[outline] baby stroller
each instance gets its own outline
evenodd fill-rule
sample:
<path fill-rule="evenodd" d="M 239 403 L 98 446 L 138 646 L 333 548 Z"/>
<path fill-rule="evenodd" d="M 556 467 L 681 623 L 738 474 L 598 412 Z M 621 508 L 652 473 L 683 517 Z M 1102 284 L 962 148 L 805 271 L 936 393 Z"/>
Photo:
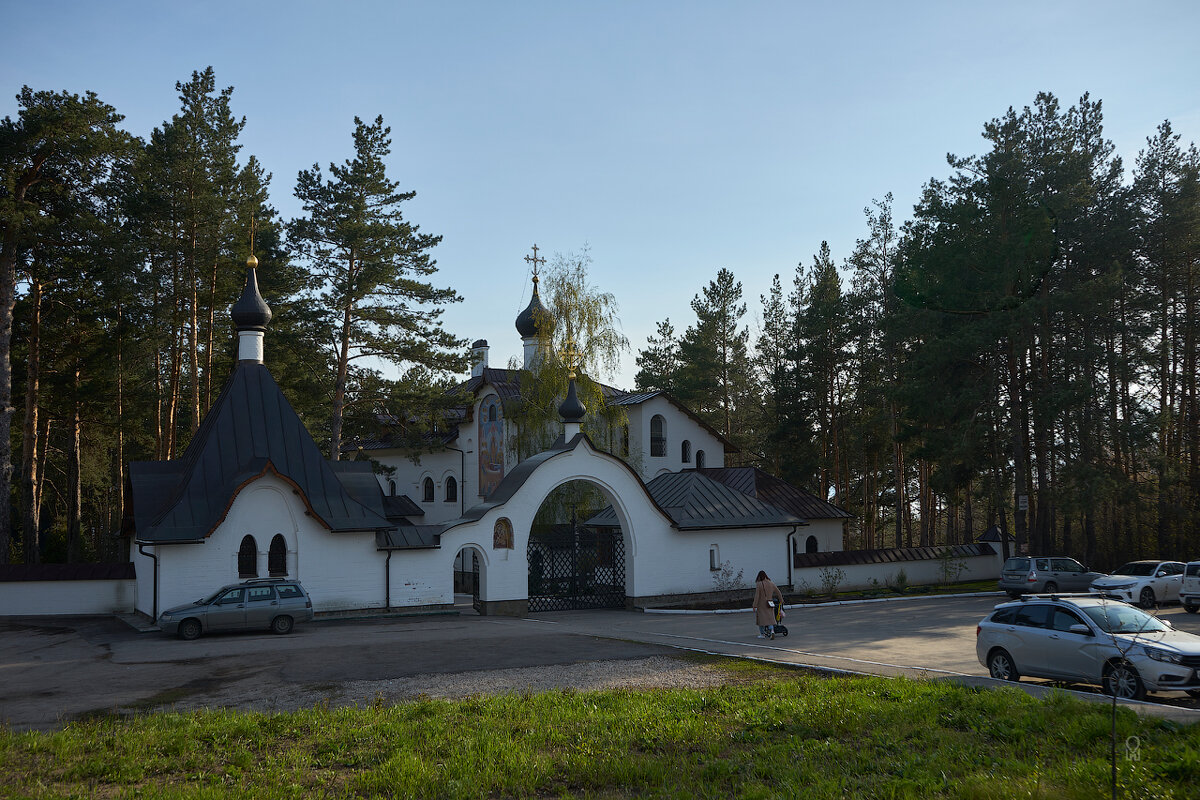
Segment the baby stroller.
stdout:
<path fill-rule="evenodd" d="M 768 604 L 774 611 L 775 624 L 773 626 L 773 634 L 776 636 L 788 636 L 788 628 L 784 625 L 780 623 L 784 615 L 782 604 L 774 600 L 769 600 Z"/>

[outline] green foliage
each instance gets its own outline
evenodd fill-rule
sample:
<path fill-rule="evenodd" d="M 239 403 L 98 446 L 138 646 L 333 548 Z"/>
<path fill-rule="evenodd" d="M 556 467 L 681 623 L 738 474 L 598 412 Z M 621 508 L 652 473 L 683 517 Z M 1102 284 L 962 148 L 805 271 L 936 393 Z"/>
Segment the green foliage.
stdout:
<path fill-rule="evenodd" d="M 1017 690 L 976 691 L 948 684 L 878 678 L 827 679 L 742 664 L 726 668 L 736 683 L 704 690 L 514 693 L 456 701 L 432 700 L 349 709 L 320 708 L 293 713 L 249 714 L 221 710 L 82 722 L 51 732 L 0 732 L 0 792 L 32 797 L 110 795 L 285 797 L 587 797 L 992 797 L 1092 798 L 1109 794 L 1107 709 L 1056 694 L 1038 701 Z M 1200 726 L 1177 731 L 1124 710 L 1117 717 L 1118 738 L 1138 737 L 1140 759 L 1118 762 L 1118 789 L 1122 796 L 1191 797 L 1197 777 Z"/>

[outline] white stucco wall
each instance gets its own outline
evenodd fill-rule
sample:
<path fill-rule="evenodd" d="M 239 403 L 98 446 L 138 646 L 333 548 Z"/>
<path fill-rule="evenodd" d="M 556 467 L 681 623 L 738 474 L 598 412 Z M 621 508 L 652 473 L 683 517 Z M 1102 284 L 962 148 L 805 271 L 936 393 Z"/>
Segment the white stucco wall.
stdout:
<path fill-rule="evenodd" d="M 225 519 L 204 543 L 158 546 L 159 566 L 159 611 L 198 599 L 223 585 L 239 581 L 237 558 L 243 536 L 254 535 L 259 552 L 259 577 L 267 577 L 267 552 L 274 534 L 282 534 L 287 542 L 288 577 L 299 579 L 311 596 L 316 611 L 382 607 L 385 601 L 384 553 L 377 551 L 373 532 L 332 534 L 304 512 L 304 506 L 288 484 L 273 475 L 265 475 L 240 491 Z M 134 560 L 138 578 L 137 610 L 151 614 L 153 562 L 136 554 Z M 420 576 L 400 566 L 393 555 L 393 596 L 406 579 L 414 584 L 410 596 L 431 596 L 433 582 L 421 583 Z M 448 566 L 444 580 L 449 585 L 451 578 Z"/>
<path fill-rule="evenodd" d="M 672 472 L 696 467 L 696 451 L 704 451 L 706 468 L 719 468 L 724 466 L 724 448 L 719 439 L 661 395 L 627 409 L 630 423 L 630 442 L 631 452 L 641 452 L 640 468 L 643 479 L 647 482 L 663 472 Z M 651 457 L 651 420 L 656 415 L 663 415 L 666 441 L 665 455 L 661 457 Z M 682 443 L 686 439 L 691 445 L 691 459 L 685 464 L 682 460 Z"/>
<path fill-rule="evenodd" d="M 799 527 L 793 539 L 792 548 L 794 553 L 801 554 L 806 552 L 807 537 L 814 536 L 817 541 L 817 552 L 840 551 L 844 549 L 843 535 L 844 531 L 843 519 L 812 519 L 807 526 Z"/>
<path fill-rule="evenodd" d="M 129 613 L 135 608 L 136 582 L 130 579 L 106 580 L 4 581 L 0 583 L 0 616 L 53 615 L 101 615 Z"/>
<path fill-rule="evenodd" d="M 833 576 L 832 570 L 841 570 L 844 576 L 837 587 L 837 591 L 843 591 L 878 588 L 894 583 L 899 572 L 903 570 L 908 586 L 936 584 L 946 582 L 960 582 L 999 579 L 1002 560 L 993 555 L 952 559 L 950 563 L 964 565 L 961 573 L 956 570 L 948 576 L 943 574 L 943 560 L 935 559 L 864 565 L 840 565 L 828 568 Z M 793 585 L 798 592 L 807 587 L 820 592 L 823 583 L 822 568 L 798 568 L 793 570 Z"/>

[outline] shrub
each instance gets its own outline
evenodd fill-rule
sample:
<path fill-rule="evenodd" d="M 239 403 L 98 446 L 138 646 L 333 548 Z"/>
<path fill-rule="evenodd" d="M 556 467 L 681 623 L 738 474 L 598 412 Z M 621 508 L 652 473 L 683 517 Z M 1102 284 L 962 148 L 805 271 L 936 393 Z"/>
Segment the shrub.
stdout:
<path fill-rule="evenodd" d="M 719 564 L 720 569 L 712 575 L 715 591 L 731 591 L 745 588 L 744 575 L 744 569 L 739 569 L 736 574 L 733 571 L 731 562 L 727 560 Z"/>
<path fill-rule="evenodd" d="M 836 597 L 836 593 L 839 585 L 844 581 L 846 576 L 843 570 L 836 568 L 823 567 L 819 571 L 822 593 L 827 594 L 832 598 Z"/>

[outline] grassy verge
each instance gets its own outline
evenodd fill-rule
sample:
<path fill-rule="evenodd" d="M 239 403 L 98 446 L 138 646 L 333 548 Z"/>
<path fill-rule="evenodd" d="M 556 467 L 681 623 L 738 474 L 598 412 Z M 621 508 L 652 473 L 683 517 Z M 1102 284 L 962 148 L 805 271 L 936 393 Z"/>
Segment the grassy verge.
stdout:
<path fill-rule="evenodd" d="M 0 796 L 23 798 L 79 797 L 97 798 L 586 797 L 612 798 L 843 797 L 1097 798 L 1109 796 L 1109 718 L 1107 709 L 1059 695 L 1039 702 L 1018 691 L 977 692 L 946 684 L 876 678 L 832 679 L 745 665 L 730 685 L 714 689 L 504 695 L 458 701 L 426 700 L 392 706 L 265 715 L 218 711 L 87 721 L 50 733 L 0 732 Z M 1120 710 L 1117 731 L 1120 797 L 1193 797 L 1200 780 L 1200 726 L 1180 729 Z"/>

